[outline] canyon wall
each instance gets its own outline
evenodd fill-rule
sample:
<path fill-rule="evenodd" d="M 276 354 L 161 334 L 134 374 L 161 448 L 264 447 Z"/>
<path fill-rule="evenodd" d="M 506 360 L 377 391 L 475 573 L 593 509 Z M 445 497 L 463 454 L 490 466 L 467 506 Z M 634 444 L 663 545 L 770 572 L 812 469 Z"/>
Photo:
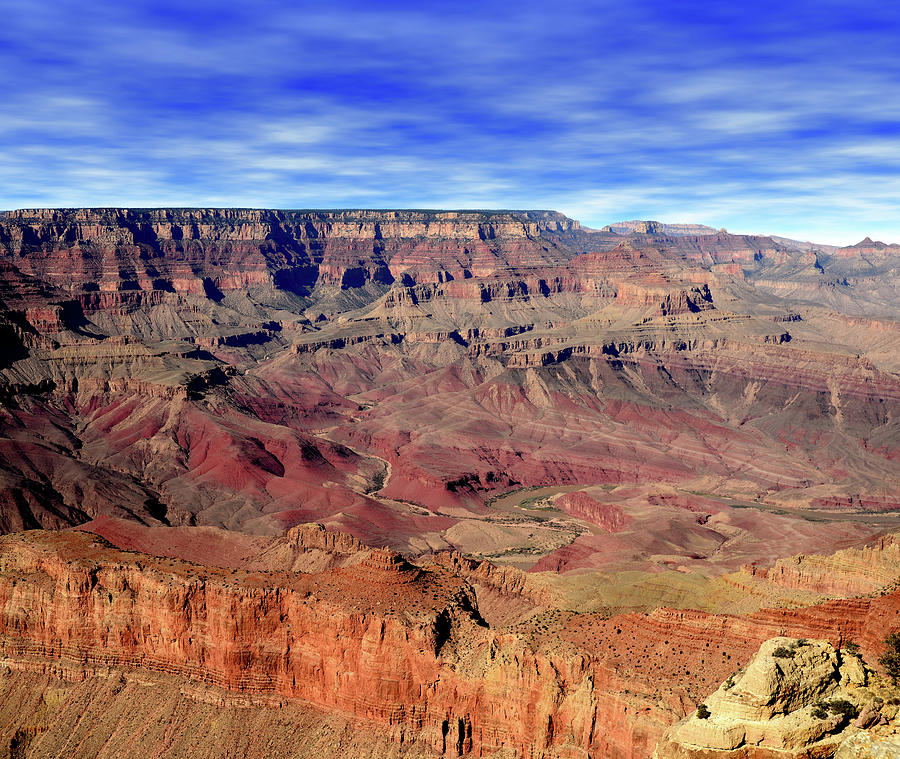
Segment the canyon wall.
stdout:
<path fill-rule="evenodd" d="M 358 287 L 368 282 L 388 285 L 396 279 L 424 276 L 424 280 L 479 276 L 507 266 L 532 266 L 559 263 L 573 254 L 558 244 L 552 253 L 540 241 L 542 237 L 571 242 L 579 231 L 578 223 L 554 212 L 315 211 L 287 211 L 240 209 L 29 209 L 9 212 L 0 222 L 0 248 L 13 258 L 22 272 L 79 296 L 82 306 L 92 310 L 104 304 L 89 292 L 162 291 L 200 295 L 251 287 L 278 287 L 302 293 L 319 284 L 343 288 Z"/>
<path fill-rule="evenodd" d="M 555 212 L 281 211 L 227 209 L 73 209 L 11 212 L 0 223 L 0 493 L 0 532 L 82 524 L 165 559 L 114 549 L 81 533 L 13 535 L 0 541 L 0 693 L 53 693 L 53 673 L 82 683 L 66 710 L 98 693 L 123 710 L 141 676 L 157 678 L 173 710 L 200 699 L 247 700 L 253 719 L 272 725 L 267 709 L 291 709 L 308 726 L 323 712 L 344 738 L 374 729 L 376 750 L 429 754 L 646 759 L 662 732 L 749 658 L 762 640 L 781 634 L 857 642 L 871 659 L 898 619 L 899 597 L 890 585 L 897 556 L 892 538 L 858 551 L 873 536 L 895 529 L 900 457 L 894 280 L 895 249 L 869 242 L 852 249 L 798 249 L 774 239 L 643 223 L 594 232 Z M 670 584 L 710 594 L 706 612 L 651 606 Z M 17 722 L 8 737 L 35 749 L 72 724 L 61 716 L 54 729 Z M 746 594 L 768 599 L 766 587 L 806 592 L 774 594 L 792 606 L 730 616 Z M 529 487 L 557 489 L 540 505 L 525 503 Z M 823 595 L 868 595 L 795 609 Z M 856 548 L 824 558 L 809 555 L 823 545 Z M 716 585 L 716 574 L 742 565 L 748 570 Z M 352 754 L 362 746 L 349 737 L 338 743 Z M 54 709 L 51 694 L 30 715 Z"/>
<path fill-rule="evenodd" d="M 599 673 L 584 656 L 561 658 L 535 653 L 514 637 L 493 635 L 480 621 L 469 585 L 438 569 L 421 570 L 384 551 L 372 551 L 356 566 L 315 575 L 260 574 L 212 569 L 120 551 L 85 533 L 29 533 L 0 538 L 0 657 L 18 668 L 53 671 L 53 661 L 81 665 L 88 671 L 98 668 L 144 669 L 251 695 L 271 694 L 354 715 L 399 740 L 424 743 L 439 755 L 490 755 L 505 748 L 520 756 L 562 756 L 575 747 L 591 747 L 623 759 L 647 755 L 662 725 L 654 720 L 632 722 L 628 704 L 600 691 L 616 679 Z"/>
<path fill-rule="evenodd" d="M 712 480 L 721 494 L 789 507 L 889 510 L 896 506 L 898 390 L 886 319 L 854 317 L 852 324 L 803 304 L 781 301 L 756 288 L 758 277 L 780 266 L 806 267 L 812 254 L 766 238 L 633 225 L 616 232 L 589 230 L 551 211 L 274 211 L 247 209 L 40 209 L 9 212 L 0 221 L 0 331 L 9 347 L 0 363 L 0 531 L 79 524 L 105 514 L 158 524 L 207 525 L 272 536 L 301 521 L 325 521 L 372 543 L 414 552 L 454 524 L 446 509 L 481 509 L 493 495 L 516 487 Z M 431 513 L 401 513 L 396 502 L 412 502 Z M 848 251 L 840 266 L 860 264 Z M 458 547 L 443 538 L 437 549 Z"/>
<path fill-rule="evenodd" d="M 900 607 L 900 594 L 832 603 L 810 609 L 765 611 L 743 618 L 670 610 L 608 618 L 571 614 L 545 642 L 489 628 L 480 617 L 472 587 L 450 569 L 458 568 L 511 595 L 522 589 L 450 556 L 439 565 L 415 567 L 389 551 L 364 549 L 349 539 L 313 531 L 286 536 L 285 545 L 358 557 L 340 567 L 313 574 L 219 569 L 119 550 L 87 533 L 26 532 L 0 538 L 0 664 L 12 671 L 90 680 L 109 672 L 145 671 L 237 694 L 263 708 L 287 699 L 363 721 L 383 740 L 440 755 L 491 756 L 502 750 L 521 757 L 567 757 L 586 751 L 614 759 L 646 759 L 666 726 L 694 708 L 698 698 L 685 691 L 683 669 L 653 667 L 654 660 L 696 667 L 695 657 L 705 657 L 712 676 L 744 663 L 763 639 L 779 634 L 858 641 L 866 652 L 875 651 Z M 640 657 L 629 647 L 636 643 L 652 650 Z M 730 656 L 717 658 L 723 645 Z"/>
<path fill-rule="evenodd" d="M 777 559 L 771 568 L 745 567 L 744 571 L 771 584 L 792 588 L 806 589 L 837 596 L 861 595 L 877 592 L 886 587 L 895 586 L 900 580 L 900 539 L 894 534 L 883 537 L 867 546 L 842 550 L 830 555 L 801 555 Z"/>

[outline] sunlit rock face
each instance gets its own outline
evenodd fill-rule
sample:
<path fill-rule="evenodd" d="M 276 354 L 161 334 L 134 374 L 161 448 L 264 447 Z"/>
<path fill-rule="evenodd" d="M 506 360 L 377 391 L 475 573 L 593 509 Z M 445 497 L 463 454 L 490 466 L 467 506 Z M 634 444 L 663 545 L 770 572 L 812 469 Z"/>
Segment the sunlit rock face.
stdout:
<path fill-rule="evenodd" d="M 225 209 L 72 209 L 10 212 L 0 219 L 0 532 L 81 526 L 121 549 L 75 533 L 10 535 L 3 544 L 0 690 L 0 741 L 59 756 L 87 704 L 120 741 L 152 755 L 161 738 L 129 718 L 149 677 L 172 724 L 194 704 L 222 703 L 225 716 L 196 712 L 214 757 L 218 732 L 240 733 L 236 709 L 286 753 L 298 750 L 269 710 L 286 708 L 304 728 L 312 756 L 433 755 L 647 758 L 661 737 L 773 636 L 858 643 L 870 663 L 896 618 L 900 474 L 897 248 L 867 241 L 846 249 L 644 221 L 592 231 L 556 212 L 288 211 Z M 795 667 L 760 653 L 741 688 L 707 699 L 714 716 L 683 728 L 723 752 L 830 741 L 818 722 L 790 723 L 812 692 L 835 699 L 851 661 L 822 642 L 797 648 Z M 874 734 L 840 750 L 872 751 L 889 737 Z M 30 705 L 17 716 L 2 705 L 24 697 Z M 741 731 L 740 721 L 788 726 Z M 57 679 L 81 685 L 58 694 Z M 261 741 L 245 755 L 266 755 Z"/>
<path fill-rule="evenodd" d="M 868 687 L 872 674 L 857 655 L 837 650 L 825 641 L 778 637 L 765 641 L 746 667 L 735 673 L 690 716 L 667 731 L 653 756 L 659 759 L 717 756 L 741 758 L 863 756 L 890 750 L 899 735 L 896 704 L 885 703 L 880 692 L 882 688 Z M 860 732 L 874 726 L 872 732 Z"/>
<path fill-rule="evenodd" d="M 194 746 L 203 755 L 218 756 L 234 708 L 246 708 L 246 722 L 261 732 L 247 756 L 264 756 L 269 739 L 291 743 L 272 728 L 272 710 L 285 709 L 305 726 L 297 741 L 326 739 L 304 715 L 317 709 L 347 733 L 338 744 L 327 743 L 326 757 L 369 748 L 412 755 L 568 757 L 574 752 L 645 759 L 659 742 L 659 757 L 696 757 L 699 745 L 718 751 L 756 747 L 794 750 L 893 720 L 887 691 L 876 710 L 871 671 L 856 657 L 824 640 L 768 639 L 773 629 L 791 628 L 791 633 L 858 637 L 868 657 L 873 647 L 861 630 L 878 639 L 900 608 L 900 593 L 737 617 L 671 609 L 609 616 L 560 610 L 551 588 L 510 567 L 499 568 L 448 553 L 417 565 L 386 549 L 370 549 L 352 537 L 307 524 L 275 538 L 243 536 L 213 528 L 149 528 L 109 519 L 93 527 L 124 543 L 139 541 L 156 555 L 118 549 L 95 535 L 79 531 L 33 531 L 0 537 L 0 691 L 28 703 L 0 726 L 0 742 L 24 735 L 48 753 L 59 750 L 79 719 L 94 720 L 93 734 L 111 744 L 157 740 L 135 716 L 149 709 L 139 698 L 141 687 L 154 689 L 153 705 L 177 723 L 179 710 L 210 702 L 226 709 L 218 723 L 200 709 L 197 719 L 210 720 L 210 733 Z M 665 733 L 666 727 L 697 707 L 707 675 L 719 677 L 739 668 L 705 703 L 713 714 L 704 721 L 694 715 Z M 811 705 L 846 698 L 862 708 L 851 726 L 832 715 L 811 720 Z M 169 557 L 188 551 L 195 562 Z M 104 703 L 115 716 L 101 717 Z"/>
<path fill-rule="evenodd" d="M 416 750 L 439 755 L 492 755 L 501 750 L 521 757 L 537 751 L 559 757 L 576 745 L 603 751 L 610 747 L 622 756 L 645 756 L 660 725 L 648 716 L 632 725 L 628 702 L 608 688 L 609 676 L 591 659 L 535 651 L 514 636 L 496 634 L 480 619 L 474 592 L 466 582 L 437 565 L 424 569 L 412 566 L 391 551 L 354 546 L 347 536 L 325 541 L 308 541 L 309 535 L 286 535 L 284 547 L 347 550 L 352 554 L 342 567 L 315 574 L 214 569 L 115 549 L 83 532 L 34 532 L 0 538 L 0 649 L 5 660 L 18 671 L 59 674 L 78 682 L 138 669 L 170 676 L 175 681 L 214 686 L 209 695 L 240 692 L 257 712 L 279 706 L 281 698 L 349 716 L 376 735 L 375 743 L 412 743 Z M 21 716 L 51 732 L 69 717 L 52 711 Z M 21 685 L 8 671 L 0 687 Z"/>

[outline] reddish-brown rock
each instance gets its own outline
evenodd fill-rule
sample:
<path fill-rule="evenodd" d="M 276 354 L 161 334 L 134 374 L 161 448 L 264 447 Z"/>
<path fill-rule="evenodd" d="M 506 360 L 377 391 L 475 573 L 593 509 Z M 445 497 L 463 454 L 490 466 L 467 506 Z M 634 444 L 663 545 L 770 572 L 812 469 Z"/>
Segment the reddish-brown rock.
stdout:
<path fill-rule="evenodd" d="M 771 568 L 749 566 L 744 568 L 749 574 L 773 584 L 791 588 L 806 589 L 837 596 L 863 595 L 879 591 L 900 581 L 900 539 L 895 533 L 883 537 L 864 547 L 845 549 L 829 555 L 801 555 L 777 559 Z"/>
<path fill-rule="evenodd" d="M 142 668 L 250 694 L 276 694 L 348 713 L 430 745 L 438 755 L 488 755 L 505 747 L 521 756 L 541 754 L 561 756 L 580 747 L 623 758 L 647 756 L 662 725 L 656 718 L 634 714 L 629 699 L 607 690 L 622 690 L 615 677 L 581 655 L 562 657 L 537 653 L 512 636 L 497 636 L 481 626 L 471 588 L 461 580 L 438 569 L 420 570 L 387 551 L 367 552 L 358 564 L 316 575 L 265 574 L 212 569 L 115 550 L 87 533 L 30 533 L 0 537 L 0 656 L 39 668 L 42 662 L 80 663 L 87 675 L 96 667 Z"/>
<path fill-rule="evenodd" d="M 597 233 L 553 212 L 281 211 L 226 209 L 77 209 L 16 211 L 0 219 L 0 329 L 10 347 L 1 367 L 0 530 L 81 523 L 106 512 L 151 523 L 210 525 L 270 535 L 303 521 L 322 521 L 379 545 L 420 552 L 453 545 L 439 536 L 464 512 L 480 512 L 492 495 L 515 487 L 663 482 L 678 487 L 703 476 L 723 494 L 790 508 L 890 509 L 900 464 L 894 421 L 900 396 L 879 295 L 839 314 L 774 300 L 761 283 L 767 276 L 801 289 L 820 274 L 856 276 L 860 258 L 796 248 L 783 241 L 644 225 Z M 875 262 L 889 270 L 894 253 L 886 249 Z M 397 507 L 407 501 L 433 513 Z"/>
<path fill-rule="evenodd" d="M 603 503 L 583 492 L 576 492 L 563 495 L 554 502 L 555 506 L 570 515 L 595 523 L 609 532 L 618 532 L 630 522 L 631 518 L 626 515 L 621 507 L 612 503 Z"/>
<path fill-rule="evenodd" d="M 280 542 L 288 552 L 320 552 L 338 557 L 336 568 L 312 574 L 219 569 L 115 549 L 88 533 L 29 532 L 0 538 L 0 657 L 18 670 L 78 672 L 77 678 L 95 678 L 99 672 L 145 670 L 255 696 L 287 698 L 352 715 L 377 730 L 380 739 L 428 745 L 438 754 L 486 756 L 504 748 L 519 756 L 565 757 L 583 751 L 623 759 L 647 758 L 666 725 L 691 711 L 699 699 L 749 658 L 761 641 L 779 635 L 859 643 L 867 657 L 874 657 L 886 632 L 896 626 L 900 594 L 831 602 L 806 609 L 767 610 L 744 617 L 677 610 L 613 616 L 551 612 L 516 627 L 517 633 L 489 630 L 480 619 L 475 594 L 461 574 L 499 594 L 526 600 L 530 592 L 522 573 L 494 570 L 448 553 L 438 565 L 415 567 L 391 551 L 366 549 L 350 537 L 330 534 L 314 526 L 291 531 Z M 273 560 L 272 544 L 257 555 Z"/>

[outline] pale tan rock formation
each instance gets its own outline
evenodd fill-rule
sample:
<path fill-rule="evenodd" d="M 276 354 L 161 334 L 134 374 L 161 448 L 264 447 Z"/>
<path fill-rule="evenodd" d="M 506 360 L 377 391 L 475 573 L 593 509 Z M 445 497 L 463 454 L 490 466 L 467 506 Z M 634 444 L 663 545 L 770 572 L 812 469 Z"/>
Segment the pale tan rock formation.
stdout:
<path fill-rule="evenodd" d="M 654 754 L 655 759 L 707 759 L 714 756 L 724 759 L 823 759 L 834 756 L 840 749 L 845 757 L 878 756 L 877 752 L 891 744 L 893 728 L 885 728 L 878 737 L 862 737 L 861 730 L 877 725 L 883 726 L 896 716 L 896 706 L 889 706 L 867 686 L 873 674 L 857 655 L 836 649 L 827 641 L 776 637 L 764 642 L 745 668 L 734 674 L 691 715 L 667 731 Z"/>
<path fill-rule="evenodd" d="M 896 759 L 900 754 L 900 732 L 892 732 L 884 734 L 876 732 L 863 732 L 850 737 L 842 743 L 835 755 L 835 759 Z"/>

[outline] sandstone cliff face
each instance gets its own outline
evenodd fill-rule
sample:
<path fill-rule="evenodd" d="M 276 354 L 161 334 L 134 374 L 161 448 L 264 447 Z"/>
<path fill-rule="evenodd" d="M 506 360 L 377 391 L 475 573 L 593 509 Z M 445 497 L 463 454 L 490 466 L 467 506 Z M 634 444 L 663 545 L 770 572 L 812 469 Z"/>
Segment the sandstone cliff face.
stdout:
<path fill-rule="evenodd" d="M 778 559 L 771 568 L 746 567 L 745 570 L 753 576 L 773 584 L 787 587 L 812 590 L 837 596 L 852 596 L 875 592 L 896 583 L 900 578 L 900 538 L 896 535 L 887 535 L 860 549 L 845 549 L 830 555 L 799 555 L 794 557 Z"/>
<path fill-rule="evenodd" d="M 571 256 L 565 249 L 550 255 L 535 241 L 544 234 L 570 240 L 578 231 L 578 223 L 552 212 L 465 212 L 369 211 L 299 212 L 243 209 L 180 209 L 170 210 L 90 209 L 46 210 L 13 210 L 0 223 L 0 244 L 24 272 L 72 292 L 169 291 L 200 294 L 252 287 L 281 287 L 302 292 L 317 284 L 341 288 L 358 287 L 367 282 L 389 284 L 395 279 L 423 273 L 427 280 L 439 272 L 452 272 L 461 279 L 465 272 L 482 274 L 507 265 L 533 265 L 557 262 Z"/>
<path fill-rule="evenodd" d="M 345 712 L 392 731 L 397 740 L 411 739 L 429 745 L 438 755 L 489 755 L 504 748 L 522 756 L 561 756 L 580 747 L 624 758 L 646 756 L 660 727 L 651 719 L 632 719 L 628 704 L 601 689 L 612 681 L 582 656 L 562 658 L 539 655 L 511 636 L 496 636 L 481 627 L 469 585 L 442 571 L 415 569 L 391 552 L 371 551 L 355 565 L 318 575 L 257 574 L 213 569 L 116 551 L 88 534 L 25 533 L 0 539 L 0 655 L 6 660 L 25 663 L 34 670 L 51 661 L 80 663 L 87 668 L 124 667 L 147 669 L 247 694 L 274 694 Z"/>
<path fill-rule="evenodd" d="M 533 604 L 542 596 L 523 573 L 444 553 L 439 564 L 416 568 L 391 551 L 366 549 L 350 536 L 331 534 L 316 526 L 303 526 L 276 541 L 239 544 L 244 565 L 332 567 L 312 574 L 213 568 L 116 549 L 86 533 L 27 532 L 0 538 L 0 663 L 16 671 L 53 674 L 79 680 L 145 671 L 241 695 L 260 708 L 287 699 L 352 716 L 376 731 L 379 741 L 444 755 L 568 757 L 585 751 L 615 759 L 646 759 L 667 725 L 695 708 L 708 673 L 721 679 L 748 660 L 759 642 L 783 630 L 793 635 L 858 641 L 870 657 L 900 609 L 900 594 L 835 602 L 812 608 L 771 610 L 744 617 L 671 610 L 608 617 L 554 612 L 533 622 L 536 637 L 487 628 L 481 619 L 470 581 L 491 604 L 497 598 Z M 754 719 L 789 713 L 810 696 L 830 698 L 863 671 L 819 643 L 801 648 L 802 657 L 773 676 L 771 654 L 748 668 L 740 690 L 721 699 Z M 807 686 L 804 672 L 814 672 L 819 679 Z"/>
<path fill-rule="evenodd" d="M 606 530 L 614 533 L 623 529 L 632 520 L 624 512 L 621 507 L 615 504 L 603 503 L 583 492 L 566 494 L 555 500 L 554 505 L 568 514 L 594 523 Z"/>
<path fill-rule="evenodd" d="M 381 728 L 369 721 L 362 730 L 359 719 L 342 712 L 320 710 L 299 700 L 269 695 L 240 694 L 180 677 L 139 670 L 78 665 L 24 666 L 8 662 L 0 668 L 0 759 L 55 759 L 59 757 L 89 757 L 100 759 L 143 756 L 170 759 L 317 759 L 324 757 L 433 759 L 436 755 L 431 746 L 409 734 L 401 744 L 399 728 Z"/>
<path fill-rule="evenodd" d="M 327 531 L 321 524 L 309 523 L 289 529 L 282 538 L 272 540 L 268 546 L 243 564 L 250 569 L 276 570 L 309 573 L 320 572 L 340 566 L 345 566 L 362 562 L 366 559 L 367 548 L 360 541 L 345 533 Z"/>

